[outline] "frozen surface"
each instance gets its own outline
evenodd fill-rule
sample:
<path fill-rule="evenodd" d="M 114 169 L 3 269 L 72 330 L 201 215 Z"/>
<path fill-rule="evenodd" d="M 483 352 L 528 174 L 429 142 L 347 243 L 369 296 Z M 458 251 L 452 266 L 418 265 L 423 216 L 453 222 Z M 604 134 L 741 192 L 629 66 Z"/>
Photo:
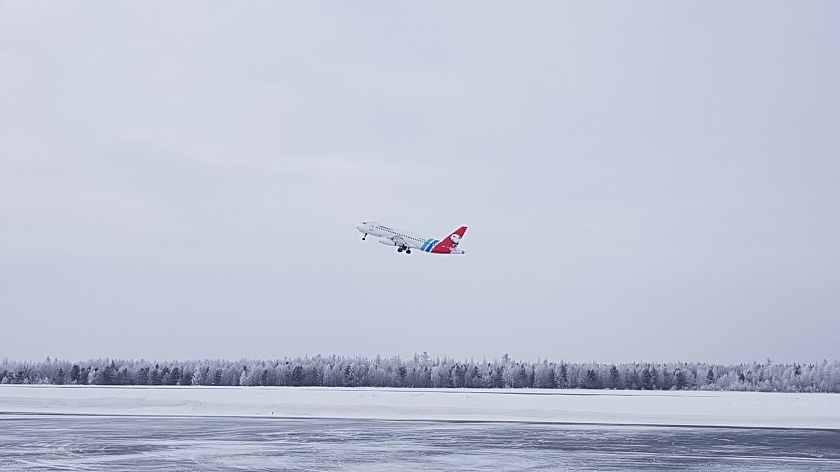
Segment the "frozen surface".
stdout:
<path fill-rule="evenodd" d="M 302 418 L 473 421 L 634 425 L 663 425 L 840 429 L 840 395 L 738 392 L 565 390 L 514 389 L 401 389 L 290 387 L 139 387 L 0 385 L 0 413 L 160 416 L 229 416 Z"/>
<path fill-rule="evenodd" d="M 403 470 L 599 470 L 603 471 L 660 470 L 840 471 L 840 432 L 829 430 L 805 430 L 500 423 L 347 419 L 281 419 L 238 417 L 209 418 L 193 417 L 130 417 L 51 415 L 0 417 L 0 470 L 364 470 L 368 472 Z"/>
<path fill-rule="evenodd" d="M 536 390 L 474 390 L 215 387 L 73 387 L 4 385 L 0 387 L 0 470 L 363 470 L 367 472 L 399 470 L 663 470 L 840 471 L 840 394 L 772 394 L 724 392 L 656 392 Z"/>

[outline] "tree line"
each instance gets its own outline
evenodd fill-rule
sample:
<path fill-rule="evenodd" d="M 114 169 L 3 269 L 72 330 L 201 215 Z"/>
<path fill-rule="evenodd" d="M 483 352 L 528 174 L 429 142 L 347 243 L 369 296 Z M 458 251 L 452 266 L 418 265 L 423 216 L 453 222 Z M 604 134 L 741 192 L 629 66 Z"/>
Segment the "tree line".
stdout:
<path fill-rule="evenodd" d="M 224 386 L 313 386 L 336 387 L 496 388 L 536 388 L 658 390 L 715 390 L 781 392 L 840 392 L 840 362 L 823 361 L 809 364 L 772 362 L 723 365 L 694 362 L 601 364 L 539 361 L 535 362 L 517 361 L 506 355 L 496 360 L 469 361 L 435 357 L 423 353 L 407 359 L 399 357 L 375 358 L 322 355 L 270 360 L 238 360 L 161 361 L 102 359 L 73 362 L 48 358 L 41 362 L 16 362 L 5 359 L 0 364 L 0 383 L 4 384 Z"/>

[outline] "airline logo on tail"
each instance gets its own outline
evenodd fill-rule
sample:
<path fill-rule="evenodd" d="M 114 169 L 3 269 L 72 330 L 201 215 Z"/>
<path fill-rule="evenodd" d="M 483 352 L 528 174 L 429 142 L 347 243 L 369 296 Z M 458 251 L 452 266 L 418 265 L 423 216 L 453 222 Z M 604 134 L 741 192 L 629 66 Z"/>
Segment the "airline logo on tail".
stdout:
<path fill-rule="evenodd" d="M 440 254 L 463 254 L 466 252 L 458 247 L 468 227 L 463 226 L 449 235 L 448 237 L 441 240 L 430 238 L 424 238 L 374 222 L 363 222 L 355 228 L 363 234 L 362 240 L 365 240 L 368 235 L 372 235 L 378 238 L 380 243 L 391 246 L 397 247 L 397 252 L 403 252 L 410 254 L 412 249 L 418 249 L 424 252 Z"/>
<path fill-rule="evenodd" d="M 449 235 L 449 237 L 441 241 L 435 241 L 425 250 L 428 252 L 448 254 L 452 253 L 459 254 L 463 253 L 463 251 L 458 252 L 458 245 L 468 227 L 463 226 Z"/>

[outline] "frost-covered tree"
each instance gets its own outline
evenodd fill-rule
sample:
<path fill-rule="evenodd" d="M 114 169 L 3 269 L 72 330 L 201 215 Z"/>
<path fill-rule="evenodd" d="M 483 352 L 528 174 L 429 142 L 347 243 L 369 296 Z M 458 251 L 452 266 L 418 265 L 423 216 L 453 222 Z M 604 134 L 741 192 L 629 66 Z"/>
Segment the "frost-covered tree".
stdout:
<path fill-rule="evenodd" d="M 785 364 L 756 362 L 728 366 L 699 363 L 636 363 L 614 364 L 551 362 L 545 360 L 534 363 L 514 360 L 508 356 L 492 361 L 463 361 L 447 358 L 432 358 L 425 353 L 409 359 L 376 357 L 372 359 L 360 357 L 322 356 L 268 360 L 153 362 L 142 360 L 99 359 L 75 363 L 54 359 L 35 363 L 4 360 L 0 365 L 0 383 L 34 384 L 43 383 L 83 385 L 88 383 L 102 385 L 192 385 L 337 386 L 483 388 L 585 388 L 738 390 L 772 392 L 840 392 L 840 362 L 823 360 L 819 362 Z"/>

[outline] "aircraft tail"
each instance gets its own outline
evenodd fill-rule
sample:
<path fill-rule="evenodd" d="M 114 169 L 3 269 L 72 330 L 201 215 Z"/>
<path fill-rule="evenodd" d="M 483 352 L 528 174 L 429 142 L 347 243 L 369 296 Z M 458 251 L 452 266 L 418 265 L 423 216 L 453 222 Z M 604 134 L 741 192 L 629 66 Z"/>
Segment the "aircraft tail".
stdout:
<path fill-rule="evenodd" d="M 446 238 L 442 240 L 434 246 L 431 252 L 435 253 L 454 254 L 464 254 L 463 250 L 458 248 L 458 245 L 463 237 L 467 229 L 467 226 L 462 226 L 451 234 Z"/>

